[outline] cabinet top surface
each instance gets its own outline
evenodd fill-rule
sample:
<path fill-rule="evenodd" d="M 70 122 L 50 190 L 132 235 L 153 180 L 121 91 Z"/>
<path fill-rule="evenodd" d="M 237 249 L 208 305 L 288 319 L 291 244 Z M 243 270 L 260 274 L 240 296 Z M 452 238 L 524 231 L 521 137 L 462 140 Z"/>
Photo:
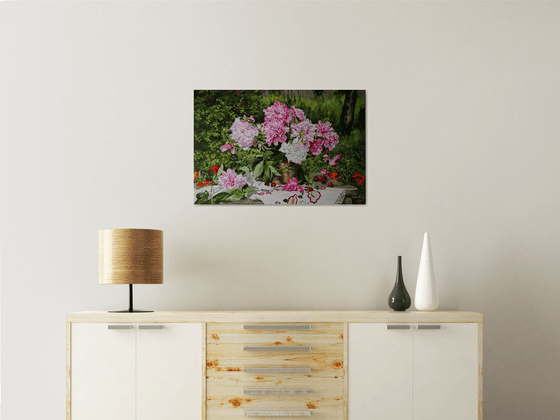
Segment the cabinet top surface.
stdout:
<path fill-rule="evenodd" d="M 301 311 L 288 310 L 284 311 L 157 311 L 149 313 L 110 313 L 106 311 L 88 311 L 71 313 L 67 314 L 67 322 L 126 322 L 130 323 L 159 322 L 261 322 L 265 323 L 290 322 L 410 322 L 439 322 L 478 323 L 482 322 L 482 314 L 473 312 L 453 311 L 440 311 L 426 312 L 408 311 L 404 312 L 384 311 Z"/>

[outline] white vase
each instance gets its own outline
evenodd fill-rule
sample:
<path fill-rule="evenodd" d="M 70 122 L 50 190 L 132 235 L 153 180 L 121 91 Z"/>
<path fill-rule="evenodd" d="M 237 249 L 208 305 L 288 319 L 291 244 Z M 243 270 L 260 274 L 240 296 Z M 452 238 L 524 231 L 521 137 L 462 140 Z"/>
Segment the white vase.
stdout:
<path fill-rule="evenodd" d="M 415 299 L 415 306 L 418 311 L 434 311 L 439 307 L 439 302 L 432 259 L 430 242 L 427 231 L 424 235 L 423 245 L 418 274 L 417 281 Z"/>

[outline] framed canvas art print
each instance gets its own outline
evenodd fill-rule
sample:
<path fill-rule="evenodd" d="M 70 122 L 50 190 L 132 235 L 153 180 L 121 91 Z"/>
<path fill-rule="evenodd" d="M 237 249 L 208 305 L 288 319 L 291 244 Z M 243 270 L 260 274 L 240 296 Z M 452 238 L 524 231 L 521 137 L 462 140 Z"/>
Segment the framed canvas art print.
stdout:
<path fill-rule="evenodd" d="M 194 204 L 251 205 L 311 205 L 366 204 L 366 95 L 364 90 L 195 90 L 194 95 Z"/>

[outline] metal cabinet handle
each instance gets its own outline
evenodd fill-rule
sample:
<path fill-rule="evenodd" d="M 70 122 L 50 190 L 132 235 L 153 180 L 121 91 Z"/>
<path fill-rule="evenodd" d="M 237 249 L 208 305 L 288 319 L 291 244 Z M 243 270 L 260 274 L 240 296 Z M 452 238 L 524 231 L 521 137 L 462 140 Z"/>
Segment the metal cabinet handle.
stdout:
<path fill-rule="evenodd" d="M 410 325 L 399 325 L 387 324 L 386 327 L 387 330 L 401 330 L 410 329 Z"/>
<path fill-rule="evenodd" d="M 286 347 L 281 347 L 259 346 L 244 346 L 242 351 L 311 351 L 311 347 L 309 346 Z"/>
<path fill-rule="evenodd" d="M 311 368 L 243 368 L 243 372 L 250 373 L 307 373 L 311 372 Z"/>
<path fill-rule="evenodd" d="M 249 330 L 253 329 L 260 330 L 268 329 L 266 330 L 282 330 L 307 329 L 311 329 L 311 325 L 243 325 L 243 329 Z"/>
<path fill-rule="evenodd" d="M 113 330 L 118 330 L 131 329 L 134 327 L 131 325 L 124 325 L 116 324 L 114 325 L 107 325 L 108 329 Z"/>
<path fill-rule="evenodd" d="M 245 416 L 252 416 L 256 417 L 263 416 L 275 417 L 284 416 L 311 416 L 311 410 L 256 410 L 254 411 L 245 411 L 243 412 Z"/>
<path fill-rule="evenodd" d="M 156 324 L 154 325 L 139 325 L 139 329 L 149 330 L 150 329 L 163 329 L 164 327 L 165 326 L 160 324 Z"/>
<path fill-rule="evenodd" d="M 428 330 L 441 329 L 441 327 L 440 325 L 432 324 L 419 324 L 417 327 L 418 330 Z"/>
<path fill-rule="evenodd" d="M 290 394 L 294 395 L 309 394 L 312 392 L 308 389 L 244 389 L 242 394 L 249 395 L 260 395 L 283 394 Z"/>

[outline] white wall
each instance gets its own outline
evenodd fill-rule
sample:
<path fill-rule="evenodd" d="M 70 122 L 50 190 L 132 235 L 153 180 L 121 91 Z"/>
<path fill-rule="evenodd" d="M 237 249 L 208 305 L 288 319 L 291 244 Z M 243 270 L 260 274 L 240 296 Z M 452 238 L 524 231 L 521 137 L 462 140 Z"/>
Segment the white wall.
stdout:
<path fill-rule="evenodd" d="M 138 308 L 165 310 L 268 309 L 384 309 L 394 281 L 397 255 L 403 255 L 405 282 L 413 295 L 424 230 L 431 233 L 442 310 L 482 311 L 485 318 L 485 415 L 491 420 L 556 418 L 560 408 L 559 280 L 560 80 L 560 5 L 556 3 L 480 3 L 476 2 L 392 3 L 286 3 L 0 3 L 1 192 L 3 419 L 61 419 L 65 410 L 65 314 L 72 311 L 113 309 L 127 306 L 127 287 L 98 285 L 98 229 L 113 227 L 143 227 L 164 229 L 165 284 L 134 288 Z M 192 205 L 192 91 L 198 88 L 288 88 L 295 89 L 360 88 L 368 92 L 368 202 L 367 206 L 316 208 L 210 207 Z"/>

